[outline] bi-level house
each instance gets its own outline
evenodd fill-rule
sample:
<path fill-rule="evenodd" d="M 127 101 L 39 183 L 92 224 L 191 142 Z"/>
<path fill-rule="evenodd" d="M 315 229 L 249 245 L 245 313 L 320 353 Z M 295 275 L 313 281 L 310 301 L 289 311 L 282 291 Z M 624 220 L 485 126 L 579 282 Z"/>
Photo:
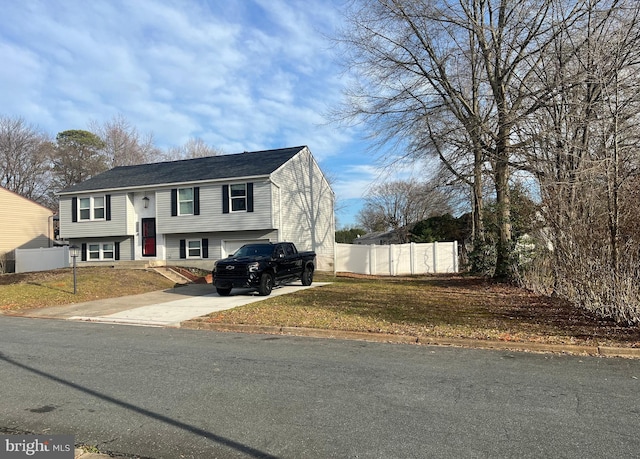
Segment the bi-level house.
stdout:
<path fill-rule="evenodd" d="M 151 266 L 172 265 L 212 269 L 213 261 L 228 256 L 245 243 L 259 241 L 293 241 L 300 250 L 316 250 L 318 269 L 333 270 L 335 230 L 334 209 L 334 193 L 307 146 L 296 147 L 131 166 L 117 167 L 60 192 L 60 237 L 81 248 L 80 264 L 113 264 L 133 261 Z"/>

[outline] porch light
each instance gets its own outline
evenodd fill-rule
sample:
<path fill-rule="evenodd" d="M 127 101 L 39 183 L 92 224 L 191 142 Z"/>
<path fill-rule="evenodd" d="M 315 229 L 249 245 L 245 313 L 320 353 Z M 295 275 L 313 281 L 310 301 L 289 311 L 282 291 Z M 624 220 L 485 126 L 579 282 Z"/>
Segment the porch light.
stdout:
<path fill-rule="evenodd" d="M 149 203 L 150 199 L 145 195 L 142 200 L 145 209 L 148 208 Z"/>

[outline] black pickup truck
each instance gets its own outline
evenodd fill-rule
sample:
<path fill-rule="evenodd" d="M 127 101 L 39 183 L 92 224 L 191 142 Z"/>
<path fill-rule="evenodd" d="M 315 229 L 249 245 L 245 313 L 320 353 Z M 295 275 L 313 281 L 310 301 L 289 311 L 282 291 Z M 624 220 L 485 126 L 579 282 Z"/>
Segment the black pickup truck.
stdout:
<path fill-rule="evenodd" d="M 213 273 L 213 283 L 219 296 L 228 296 L 233 288 L 256 288 L 261 296 L 269 295 L 275 286 L 284 284 L 300 279 L 303 285 L 307 286 L 312 284 L 316 256 L 315 252 L 298 252 L 294 244 L 289 242 L 279 243 L 257 243 L 244 245 L 230 257 L 217 261 L 214 266 Z"/>

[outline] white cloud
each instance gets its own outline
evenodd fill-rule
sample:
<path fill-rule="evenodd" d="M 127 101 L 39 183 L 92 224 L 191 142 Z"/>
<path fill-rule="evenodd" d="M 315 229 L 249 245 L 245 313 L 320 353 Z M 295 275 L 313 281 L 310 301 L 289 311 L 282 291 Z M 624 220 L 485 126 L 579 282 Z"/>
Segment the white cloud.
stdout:
<path fill-rule="evenodd" d="M 332 2 L 316 0 L 245 0 L 241 2 L 176 2 L 169 0 L 138 0 L 129 2 L 105 0 L 52 2 L 45 0 L 5 2 L 0 20 L 0 85 L 0 114 L 23 117 L 55 136 L 58 131 L 88 128 L 90 121 L 103 122 L 120 113 L 142 133 L 152 132 L 158 145 L 165 148 L 182 144 L 191 137 L 198 137 L 228 153 L 259 149 L 301 145 L 309 145 L 325 170 L 336 175 L 335 187 L 341 196 L 359 198 L 373 176 L 372 172 L 340 165 L 370 162 L 370 156 L 354 142 L 355 130 L 328 125 L 323 114 L 341 98 L 341 76 L 333 64 L 331 44 L 324 38 L 340 20 L 338 10 Z"/>

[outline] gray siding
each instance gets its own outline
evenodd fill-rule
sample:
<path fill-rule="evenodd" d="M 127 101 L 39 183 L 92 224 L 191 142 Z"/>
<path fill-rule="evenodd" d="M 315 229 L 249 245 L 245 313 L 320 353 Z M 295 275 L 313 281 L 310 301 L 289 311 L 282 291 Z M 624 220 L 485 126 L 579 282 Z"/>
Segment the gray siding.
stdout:
<path fill-rule="evenodd" d="M 64 196 L 60 198 L 60 237 L 64 239 L 81 238 L 92 237 L 96 235 L 103 237 L 111 237 L 116 236 L 131 235 L 127 226 L 127 211 L 130 207 L 130 201 L 126 193 L 105 193 L 111 195 L 111 220 L 85 221 L 72 222 L 72 196 Z M 85 197 L 91 195 L 79 195 L 75 197 Z M 95 196 L 105 196 L 104 192 Z"/>
<path fill-rule="evenodd" d="M 162 189 L 156 193 L 157 201 L 157 232 L 164 234 L 173 234 L 189 232 L 231 231 L 242 230 L 261 230 L 273 228 L 271 212 L 272 205 L 271 185 L 268 181 L 253 181 L 254 212 L 236 212 L 224 214 L 222 206 L 222 186 L 237 183 L 246 183 L 246 181 L 232 181 L 211 185 L 200 185 L 200 215 L 171 216 L 171 188 Z"/>
<path fill-rule="evenodd" d="M 222 258 L 222 246 L 225 241 L 230 241 L 237 240 L 241 241 L 246 240 L 257 240 L 262 239 L 274 242 L 278 242 L 278 235 L 277 231 L 236 231 L 232 232 L 189 233 L 173 234 L 165 238 L 167 255 L 166 260 L 168 265 L 173 265 L 177 264 L 193 266 L 198 266 L 194 263 L 198 259 L 180 259 L 180 239 L 208 239 L 209 251 L 209 256 L 208 260 L 214 261 Z"/>
<path fill-rule="evenodd" d="M 130 261 L 134 260 L 134 254 L 133 237 L 113 237 L 106 236 L 102 237 L 82 238 L 68 240 L 70 245 L 75 245 L 82 248 L 82 244 L 98 243 L 119 242 L 120 244 L 120 260 L 94 260 L 83 262 L 80 255 L 77 259 L 77 264 L 90 265 L 88 264 L 97 265 L 111 265 L 118 261 Z"/>
<path fill-rule="evenodd" d="M 280 201 L 275 207 L 280 207 L 282 225 L 280 229 L 281 239 L 295 243 L 299 250 L 314 250 L 317 254 L 318 269 L 325 270 L 333 270 L 335 235 L 334 204 L 334 194 L 324 176 L 307 148 L 295 156 L 272 175 L 275 183 L 279 185 L 280 189 L 278 193 Z"/>

